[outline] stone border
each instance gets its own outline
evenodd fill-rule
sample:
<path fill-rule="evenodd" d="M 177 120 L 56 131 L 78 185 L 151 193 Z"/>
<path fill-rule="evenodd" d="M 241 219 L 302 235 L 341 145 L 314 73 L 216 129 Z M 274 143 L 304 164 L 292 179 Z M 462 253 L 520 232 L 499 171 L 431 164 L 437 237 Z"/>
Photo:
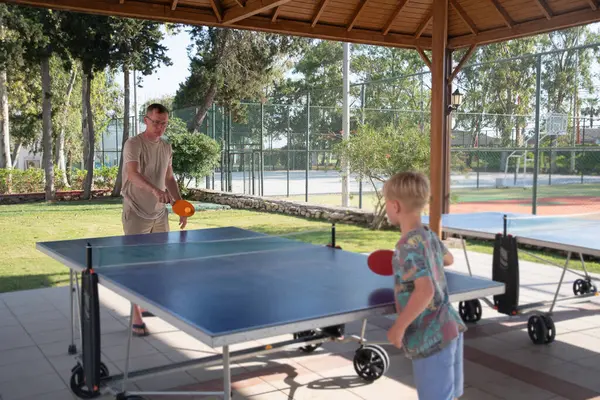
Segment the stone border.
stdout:
<path fill-rule="evenodd" d="M 193 200 L 210 203 L 227 205 L 234 209 L 250 209 L 259 211 L 276 213 L 295 216 L 336 223 L 352 224 L 370 228 L 374 218 L 374 213 L 370 211 L 366 211 L 361 209 L 320 205 L 297 201 L 285 200 L 242 194 L 223 192 L 207 189 L 191 189 L 190 194 Z"/>
<path fill-rule="evenodd" d="M 0 195 L 0 204 L 17 204 L 24 203 L 45 202 L 45 192 L 35 192 L 33 193 L 1 194 Z M 83 190 L 74 190 L 70 191 L 56 191 L 56 201 L 64 201 L 81 200 L 84 192 Z M 94 198 L 104 197 L 111 194 L 111 190 L 107 189 L 99 189 L 91 191 L 91 197 Z"/>

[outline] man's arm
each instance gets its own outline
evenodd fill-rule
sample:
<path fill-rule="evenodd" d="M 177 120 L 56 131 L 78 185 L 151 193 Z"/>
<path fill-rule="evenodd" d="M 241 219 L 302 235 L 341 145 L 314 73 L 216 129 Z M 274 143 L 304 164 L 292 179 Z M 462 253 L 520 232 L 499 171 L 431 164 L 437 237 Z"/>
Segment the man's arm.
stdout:
<path fill-rule="evenodd" d="M 139 171 L 139 165 L 137 161 L 131 161 L 126 163 L 125 168 L 127 168 L 127 172 L 128 180 L 134 185 L 139 188 L 147 191 L 155 195 L 159 189 L 149 182 Z"/>
<path fill-rule="evenodd" d="M 169 166 L 166 173 L 165 180 L 165 184 L 168 191 L 173 200 L 176 201 L 181 199 L 181 195 L 180 194 L 178 185 L 173 173 L 172 167 L 170 164 Z"/>

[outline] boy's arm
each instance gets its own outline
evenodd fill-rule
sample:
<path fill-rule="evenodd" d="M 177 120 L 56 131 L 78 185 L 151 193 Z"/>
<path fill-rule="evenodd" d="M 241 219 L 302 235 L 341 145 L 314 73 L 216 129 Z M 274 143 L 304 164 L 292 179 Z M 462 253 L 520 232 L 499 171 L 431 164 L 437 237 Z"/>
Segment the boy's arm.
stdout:
<path fill-rule="evenodd" d="M 405 330 L 428 306 L 432 301 L 434 294 L 434 287 L 430 276 L 423 276 L 414 280 L 414 288 L 404 309 L 402 309 L 399 313 L 395 323 L 399 329 Z"/>
<path fill-rule="evenodd" d="M 454 259 L 452 254 L 447 250 L 446 251 L 443 258 L 444 266 L 449 266 L 453 264 L 454 263 Z"/>

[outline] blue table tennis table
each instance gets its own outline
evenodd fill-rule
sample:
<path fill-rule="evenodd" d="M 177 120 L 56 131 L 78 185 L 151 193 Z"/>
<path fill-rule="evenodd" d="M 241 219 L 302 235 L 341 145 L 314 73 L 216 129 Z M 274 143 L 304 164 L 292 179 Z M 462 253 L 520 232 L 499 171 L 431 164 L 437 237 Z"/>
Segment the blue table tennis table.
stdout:
<path fill-rule="evenodd" d="M 492 270 L 492 280 L 505 283 L 505 293 L 494 296 L 494 302 L 484 299 L 487 304 L 506 315 L 518 315 L 533 314 L 528 321 L 528 334 L 534 344 L 549 344 L 555 339 L 556 330 L 551 315 L 557 303 L 567 303 L 588 301 L 599 294 L 593 282 L 598 280 L 591 277 L 585 266 L 584 256 L 600 257 L 600 213 L 591 213 L 572 215 L 543 216 L 527 214 L 495 212 L 477 212 L 478 213 L 443 214 L 441 223 L 443 232 L 460 237 L 470 274 L 471 269 L 466 247 L 465 238 L 494 240 L 494 252 Z M 519 250 L 562 269 L 562 273 L 552 300 L 526 304 L 519 304 Z M 566 252 L 566 262 L 560 265 L 527 251 L 527 247 Z M 476 320 L 481 318 L 480 307 L 474 306 L 480 300 L 465 303 L 459 311 L 464 320 Z M 573 283 L 573 296 L 558 298 L 567 270 L 579 276 Z M 582 267 L 583 273 L 569 269 L 569 263 L 573 255 L 578 255 Z M 429 224 L 429 218 L 425 216 L 421 219 L 425 225 Z M 545 313 L 540 310 L 548 306 L 549 310 Z"/>
<path fill-rule="evenodd" d="M 223 391 L 207 393 L 161 392 L 162 395 L 216 395 L 231 399 L 230 362 L 285 349 L 299 349 L 308 353 L 328 341 L 354 341 L 358 343 L 353 365 L 358 375 L 369 382 L 383 376 L 389 366 L 389 358 L 381 343 L 369 343 L 365 337 L 367 318 L 394 313 L 393 278 L 376 275 L 367 267 L 367 255 L 342 250 L 335 242 L 335 225 L 331 225 L 331 243 L 324 245 L 311 244 L 300 240 L 301 233 L 276 236 L 233 227 L 36 243 L 38 249 L 71 269 L 72 328 L 76 320 L 80 320 L 82 350 L 73 369 L 70 388 L 78 397 L 89 398 L 104 393 L 112 393 L 119 399 L 141 399 L 143 395 L 154 395 L 158 392 L 125 392 L 127 379 L 204 366 L 223 365 Z M 222 348 L 221 355 L 136 371 L 129 371 L 129 351 L 132 339 L 131 332 L 128 339 L 126 364 L 123 374 L 111 375 L 100 359 L 99 296 L 95 285 L 101 285 L 122 296 L 133 304 L 137 304 L 212 348 Z M 450 271 L 446 275 L 452 302 L 463 302 L 504 293 L 504 283 Z M 292 335 L 291 339 L 230 353 L 230 345 L 288 334 Z M 344 324 L 362 320 L 362 330 L 359 335 L 347 335 Z M 77 353 L 73 340 L 68 352 Z M 81 295 L 74 295 L 78 292 L 81 277 Z"/>

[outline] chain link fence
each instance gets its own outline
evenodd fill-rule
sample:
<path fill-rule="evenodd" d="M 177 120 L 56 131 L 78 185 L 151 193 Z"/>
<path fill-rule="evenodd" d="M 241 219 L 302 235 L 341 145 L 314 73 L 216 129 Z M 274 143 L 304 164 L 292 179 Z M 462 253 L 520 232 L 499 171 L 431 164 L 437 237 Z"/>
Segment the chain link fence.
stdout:
<path fill-rule="evenodd" d="M 580 48 L 518 57 L 466 66 L 457 76 L 453 84 L 465 94 L 465 101 L 458 110 L 451 112 L 451 212 L 465 212 L 477 210 L 494 210 L 541 213 L 581 213 L 600 209 L 600 123 L 597 116 L 600 112 L 592 93 L 585 97 L 581 87 L 593 87 L 596 78 L 591 74 L 586 82 L 571 82 L 562 90 L 559 83 L 553 82 L 554 58 L 562 53 L 580 59 L 588 58 L 595 69 L 597 44 Z M 209 110 L 200 130 L 220 143 L 223 149 L 220 163 L 213 175 L 195 185 L 224 191 L 287 198 L 331 205 L 341 205 L 341 188 L 340 161 L 331 149 L 342 140 L 342 88 L 307 92 L 291 104 L 268 100 L 263 103 L 241 103 L 234 113 L 215 105 Z M 430 130 L 430 76 L 428 72 L 421 72 L 397 78 L 351 85 L 350 108 L 350 127 L 355 131 L 361 123 L 377 127 L 393 124 L 401 128 L 413 125 L 425 134 Z M 96 161 L 105 165 L 117 165 L 120 156 L 122 120 L 115 119 L 103 135 Z M 352 207 L 370 208 L 377 202 L 373 191 L 380 189 L 352 175 L 349 181 Z M 194 118 L 197 108 L 173 110 L 172 115 L 186 123 Z M 513 98 L 511 91 L 519 92 Z"/>

